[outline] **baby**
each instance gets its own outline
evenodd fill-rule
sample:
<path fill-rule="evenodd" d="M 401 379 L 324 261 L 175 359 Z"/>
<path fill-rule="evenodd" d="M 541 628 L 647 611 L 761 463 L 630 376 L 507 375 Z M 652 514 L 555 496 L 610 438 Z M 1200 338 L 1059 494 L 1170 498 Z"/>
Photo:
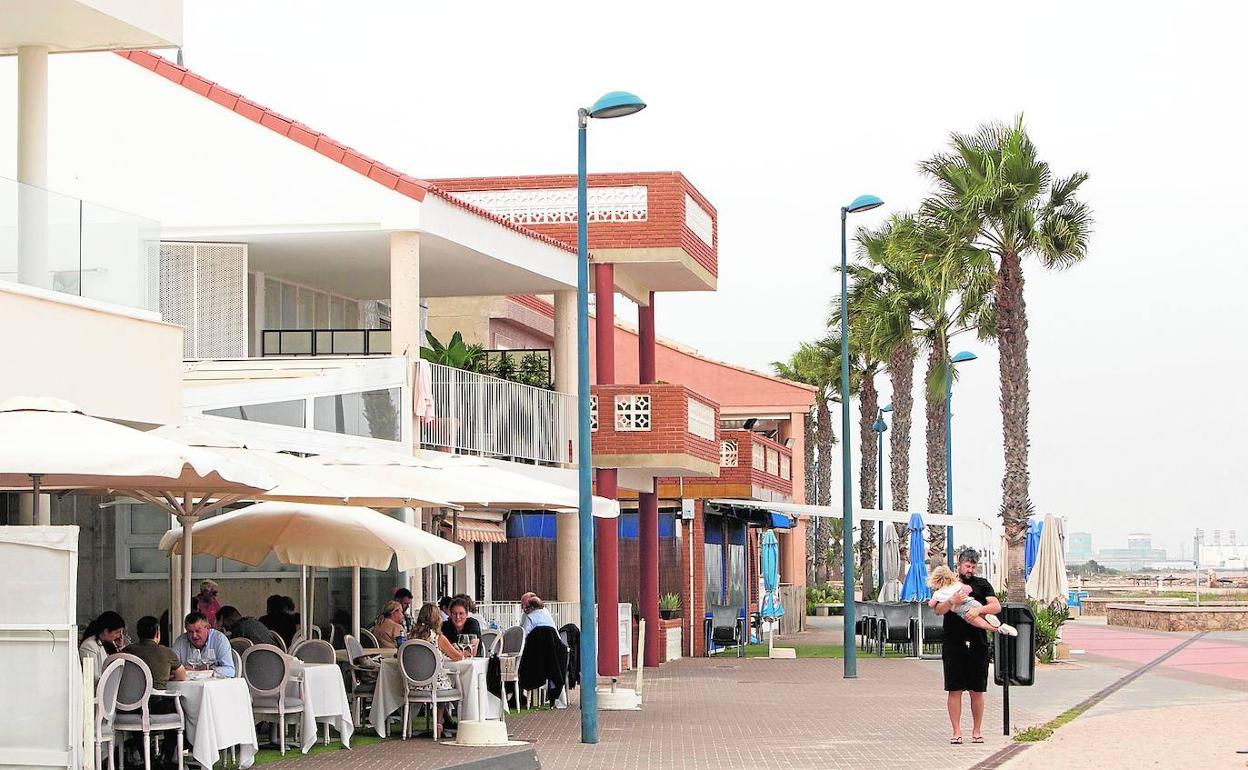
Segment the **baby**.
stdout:
<path fill-rule="evenodd" d="M 985 605 L 970 596 L 972 589 L 970 585 L 961 582 L 956 574 L 948 566 L 941 565 L 932 570 L 928 579 L 928 584 L 935 592 L 928 604 L 934 608 L 939 602 L 946 601 L 960 591 L 966 595 L 962 602 L 951 609 L 973 627 L 988 631 L 995 631 L 1010 636 L 1017 636 L 1017 630 L 1010 625 L 1001 623 L 994 615 L 980 613 Z"/>

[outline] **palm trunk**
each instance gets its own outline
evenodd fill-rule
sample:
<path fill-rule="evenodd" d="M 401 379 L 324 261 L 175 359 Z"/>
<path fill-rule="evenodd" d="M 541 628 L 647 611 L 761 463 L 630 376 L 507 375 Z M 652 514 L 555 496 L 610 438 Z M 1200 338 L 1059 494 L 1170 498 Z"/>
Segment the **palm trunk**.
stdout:
<path fill-rule="evenodd" d="M 1000 255 L 1000 265 L 994 289 L 994 298 L 997 317 L 1000 370 L 1000 403 L 1002 415 L 1005 469 L 1002 483 L 1003 499 L 1000 513 L 1010 545 L 1010 552 L 1007 583 L 1010 601 L 1023 601 L 1025 580 L 1023 551 L 1027 520 L 1033 510 L 1029 497 L 1028 443 L 1029 389 L 1029 373 L 1027 357 L 1027 324 L 1024 297 L 1024 281 L 1019 254 L 1006 252 Z"/>
<path fill-rule="evenodd" d="M 877 500 L 878 443 L 880 436 L 871 429 L 878 413 L 878 392 L 874 385 L 874 368 L 864 370 L 859 396 L 860 416 L 860 504 L 863 509 L 875 509 Z M 863 519 L 860 523 L 860 532 L 858 566 L 864 600 L 874 596 L 874 562 L 875 522 Z"/>
<path fill-rule="evenodd" d="M 909 487 L 911 429 L 913 402 L 913 341 L 908 338 L 897 346 L 890 358 L 889 368 L 892 391 L 893 416 L 890 437 L 890 470 L 891 510 L 904 512 L 909 510 Z M 908 560 L 908 526 L 903 523 L 895 523 L 903 563 Z"/>
<path fill-rule="evenodd" d="M 806 417 L 804 424 L 804 470 L 805 502 L 810 503 L 817 499 L 818 486 L 816 473 L 817 437 L 815 414 L 812 410 Z M 807 585 L 818 585 L 818 545 L 820 533 L 819 527 L 820 517 L 813 517 L 808 521 L 807 532 Z"/>
<path fill-rule="evenodd" d="M 825 506 L 830 505 L 831 497 L 831 480 L 835 437 L 832 427 L 832 416 L 826 399 L 821 397 L 817 403 L 817 429 L 819 458 L 818 477 L 818 504 Z M 817 575 L 821 586 L 829 580 L 829 531 L 828 522 L 820 522 L 820 539 L 818 544 L 817 561 L 822 567 L 822 575 Z"/>
<path fill-rule="evenodd" d="M 928 355 L 927 372 L 924 389 L 926 401 L 926 472 L 928 488 L 927 511 L 926 521 L 929 525 L 928 561 L 932 566 L 944 562 L 946 557 L 945 524 L 935 525 L 946 513 L 946 401 L 943 387 L 938 390 L 932 389 L 931 384 L 937 376 L 938 369 L 947 355 L 943 345 L 933 345 Z"/>

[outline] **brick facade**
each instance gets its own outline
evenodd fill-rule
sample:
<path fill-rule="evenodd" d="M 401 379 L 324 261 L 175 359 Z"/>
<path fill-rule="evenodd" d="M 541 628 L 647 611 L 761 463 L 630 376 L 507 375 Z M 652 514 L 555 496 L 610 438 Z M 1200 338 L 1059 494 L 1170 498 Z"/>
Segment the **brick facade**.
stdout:
<path fill-rule="evenodd" d="M 599 460 L 606 462 L 613 456 L 662 455 L 683 454 L 718 466 L 720 455 L 718 424 L 719 420 L 718 405 L 682 385 L 666 384 L 643 385 L 595 385 L 592 392 L 598 396 L 598 429 L 593 435 L 593 451 L 596 467 Z M 615 431 L 615 397 L 620 396 L 643 394 L 650 396 L 650 429 L 642 431 Z M 689 403 L 691 398 L 714 409 L 715 441 L 688 433 Z"/>

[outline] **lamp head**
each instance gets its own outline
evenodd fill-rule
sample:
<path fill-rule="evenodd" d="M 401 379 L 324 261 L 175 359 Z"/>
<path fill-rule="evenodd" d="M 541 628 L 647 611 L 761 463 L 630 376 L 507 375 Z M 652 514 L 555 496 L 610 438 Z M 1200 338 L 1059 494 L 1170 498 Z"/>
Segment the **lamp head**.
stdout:
<path fill-rule="evenodd" d="M 593 118 L 600 119 L 605 119 L 621 117 L 633 114 L 645 108 L 646 104 L 638 97 L 631 93 L 623 91 L 614 91 L 601 96 L 588 110 L 588 115 Z"/>
<path fill-rule="evenodd" d="M 959 363 L 969 361 L 976 360 L 977 356 L 973 353 L 968 351 L 963 351 L 954 355 L 951 360 L 954 363 Z"/>
<path fill-rule="evenodd" d="M 889 412 L 893 411 L 893 405 L 890 403 L 886 405 L 880 410 L 883 412 Z"/>
<path fill-rule="evenodd" d="M 879 418 L 872 424 L 871 428 L 874 432 L 881 433 L 885 432 L 887 429 L 887 425 L 883 419 Z"/>
<path fill-rule="evenodd" d="M 876 196 L 868 194 L 857 196 L 850 204 L 844 207 L 844 211 L 851 213 L 857 213 L 867 211 L 883 205 L 883 201 Z"/>

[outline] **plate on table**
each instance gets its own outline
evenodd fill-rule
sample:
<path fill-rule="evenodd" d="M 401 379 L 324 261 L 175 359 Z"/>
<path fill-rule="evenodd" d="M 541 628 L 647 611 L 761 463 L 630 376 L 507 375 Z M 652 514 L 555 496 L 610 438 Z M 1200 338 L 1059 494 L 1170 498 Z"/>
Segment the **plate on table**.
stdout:
<path fill-rule="evenodd" d="M 192 681 L 197 681 L 208 680 L 214 678 L 215 672 L 211 670 L 188 670 L 186 673 L 187 680 Z"/>

